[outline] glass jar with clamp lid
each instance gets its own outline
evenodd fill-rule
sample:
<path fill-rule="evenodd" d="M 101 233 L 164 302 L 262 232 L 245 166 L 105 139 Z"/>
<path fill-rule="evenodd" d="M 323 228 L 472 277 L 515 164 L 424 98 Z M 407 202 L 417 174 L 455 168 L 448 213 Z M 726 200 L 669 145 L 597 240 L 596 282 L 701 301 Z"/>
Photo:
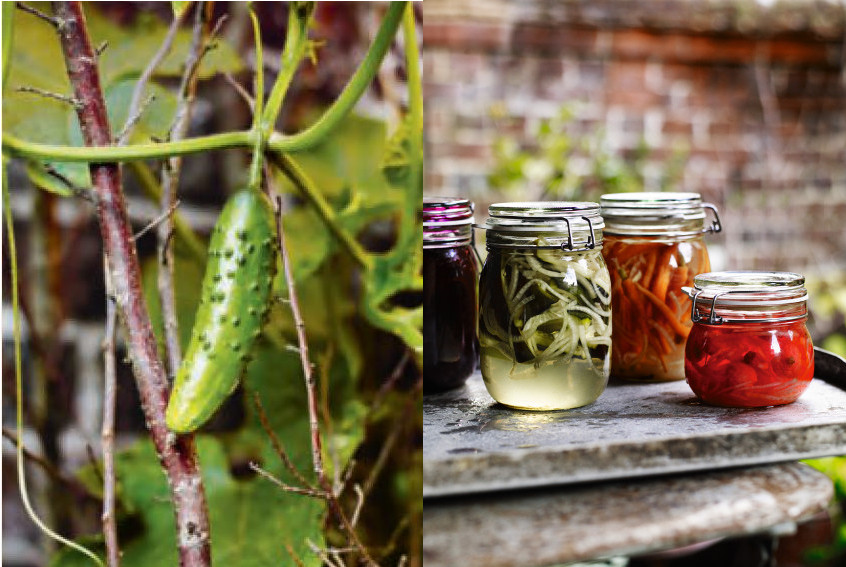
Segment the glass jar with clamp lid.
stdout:
<path fill-rule="evenodd" d="M 812 341 L 806 326 L 808 296 L 802 275 L 786 272 L 729 271 L 700 274 L 694 278 L 694 286 L 684 288 L 692 301 L 690 317 L 694 325 L 686 345 L 685 370 L 687 381 L 694 393 L 704 401 L 715 405 L 735 407 L 760 407 L 786 404 L 795 401 L 810 384 L 814 371 L 814 354 Z"/>
<path fill-rule="evenodd" d="M 611 334 L 611 285 L 608 271 L 601 253 L 604 224 L 596 202 L 523 202 L 494 204 L 484 225 L 488 255 L 482 270 L 479 287 L 480 307 L 479 329 L 481 370 L 488 392 L 500 403 L 522 409 L 545 410 L 567 409 L 586 405 L 597 399 L 606 386 L 610 368 Z"/>
<path fill-rule="evenodd" d="M 702 202 L 698 193 L 647 192 L 643 193 L 615 193 L 603 195 L 600 202 L 606 225 L 603 253 L 611 274 L 614 321 L 612 360 L 612 374 L 617 377 L 640 381 L 657 381 L 680 380 L 684 378 L 684 347 L 691 325 L 688 315 L 690 303 L 680 287 L 692 285 L 694 276 L 710 270 L 710 262 L 703 235 L 721 231 L 720 221 L 715 206 Z M 713 212 L 715 219 L 705 227 L 707 209 Z"/>

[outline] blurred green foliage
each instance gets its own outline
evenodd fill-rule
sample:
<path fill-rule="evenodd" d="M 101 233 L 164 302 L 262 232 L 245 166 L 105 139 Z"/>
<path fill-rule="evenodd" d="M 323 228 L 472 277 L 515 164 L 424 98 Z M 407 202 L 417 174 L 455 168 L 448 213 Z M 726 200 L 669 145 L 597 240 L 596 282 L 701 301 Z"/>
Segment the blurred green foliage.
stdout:
<path fill-rule="evenodd" d="M 674 150 L 670 156 L 659 156 L 642 140 L 634 151 L 625 154 L 611 150 L 604 130 L 600 128 L 586 134 L 580 134 L 576 119 L 578 105 L 565 103 L 553 117 L 539 120 L 530 135 L 532 142 L 527 145 L 511 134 L 496 136 L 493 147 L 494 165 L 488 179 L 491 186 L 504 192 L 517 193 L 528 200 L 597 200 L 601 194 L 612 192 L 631 192 L 649 190 L 673 190 L 680 181 L 687 155 L 684 149 Z M 497 105 L 490 110 L 498 131 L 507 131 L 508 117 L 504 105 Z M 650 164 L 657 165 L 657 179 L 647 181 L 647 172 Z"/>
<path fill-rule="evenodd" d="M 808 565 L 840 566 L 846 563 L 846 456 L 839 456 L 805 461 L 808 464 L 831 478 L 835 488 L 835 507 L 833 520 L 834 532 L 834 540 L 831 545 L 811 549 L 805 554 Z"/>
<path fill-rule="evenodd" d="M 846 272 L 831 271 L 821 275 L 808 276 L 806 283 L 809 294 L 814 327 L 828 327 L 823 337 L 817 339 L 818 346 L 846 358 Z M 805 462 L 831 478 L 835 488 L 835 509 L 837 513 L 833 519 L 835 532 L 834 543 L 830 546 L 813 549 L 808 552 L 807 560 L 810 565 L 841 565 L 846 563 L 846 455 L 805 461 Z"/>

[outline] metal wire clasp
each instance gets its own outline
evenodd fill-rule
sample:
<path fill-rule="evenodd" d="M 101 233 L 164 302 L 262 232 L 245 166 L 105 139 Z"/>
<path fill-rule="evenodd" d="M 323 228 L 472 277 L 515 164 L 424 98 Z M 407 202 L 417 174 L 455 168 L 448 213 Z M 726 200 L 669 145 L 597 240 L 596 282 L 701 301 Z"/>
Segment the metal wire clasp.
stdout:
<path fill-rule="evenodd" d="M 562 220 L 566 223 L 567 227 L 568 240 L 560 246 L 562 250 L 572 251 L 574 249 L 572 229 L 571 227 L 570 220 L 566 217 L 562 217 Z M 583 216 L 581 218 L 587 222 L 589 227 L 588 234 L 588 238 L 586 244 L 587 249 L 595 249 L 596 244 L 594 230 L 592 223 L 592 221 L 589 217 Z"/>
<path fill-rule="evenodd" d="M 709 227 L 705 228 L 702 232 L 706 234 L 709 233 L 718 233 L 722 231 L 721 221 L 719 216 L 717 207 L 710 203 L 703 203 L 702 205 L 703 209 L 710 209 L 714 214 L 714 219 Z"/>
<path fill-rule="evenodd" d="M 701 321 L 705 318 L 698 314 L 696 307 L 698 298 L 705 289 L 697 290 L 686 286 L 681 288 L 685 293 L 691 297 L 691 322 L 696 323 Z M 711 301 L 710 313 L 708 317 L 708 324 L 714 325 L 718 325 L 724 322 L 722 317 L 716 314 L 715 309 L 717 300 L 720 296 L 731 292 L 717 292 L 714 296 Z"/>

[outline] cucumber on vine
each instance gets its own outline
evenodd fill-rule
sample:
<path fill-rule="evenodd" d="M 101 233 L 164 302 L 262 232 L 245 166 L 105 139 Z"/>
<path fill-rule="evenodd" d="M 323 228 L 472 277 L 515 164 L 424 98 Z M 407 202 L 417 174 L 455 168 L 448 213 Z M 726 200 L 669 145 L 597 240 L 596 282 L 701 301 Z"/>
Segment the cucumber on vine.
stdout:
<path fill-rule="evenodd" d="M 213 231 L 199 305 L 189 345 L 175 381 L 166 412 L 167 427 L 178 434 L 192 432 L 206 423 L 237 386 L 249 360 L 255 340 L 260 336 L 263 323 L 268 311 L 273 277 L 276 270 L 276 238 L 273 210 L 268 198 L 257 190 L 246 189 L 234 194 L 227 202 Z"/>

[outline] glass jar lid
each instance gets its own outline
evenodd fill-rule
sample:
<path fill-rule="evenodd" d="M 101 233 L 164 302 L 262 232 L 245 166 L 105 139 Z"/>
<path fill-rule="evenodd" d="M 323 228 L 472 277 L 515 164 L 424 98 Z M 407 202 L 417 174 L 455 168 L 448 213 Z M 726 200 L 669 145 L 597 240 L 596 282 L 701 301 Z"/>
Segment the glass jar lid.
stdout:
<path fill-rule="evenodd" d="M 487 246 L 492 247 L 521 248 L 561 248 L 567 250 L 580 250 L 596 248 L 602 241 L 602 230 L 605 226 L 598 203 L 588 202 L 513 202 L 492 204 L 489 208 L 489 217 L 481 228 L 487 229 Z"/>
<path fill-rule="evenodd" d="M 600 199 L 601 210 L 607 224 L 606 232 L 610 234 L 648 236 L 692 236 L 704 233 L 721 231 L 721 224 L 716 207 L 709 203 L 702 203 L 700 194 L 691 192 L 636 192 L 632 193 L 613 193 L 602 195 Z M 708 228 L 704 228 L 707 208 L 714 213 L 714 219 Z"/>
<path fill-rule="evenodd" d="M 807 315 L 807 291 L 804 286 L 805 278 L 799 274 L 788 272 L 751 271 L 724 271 L 704 273 L 694 276 L 694 287 L 681 288 L 692 300 L 691 317 L 692 321 L 710 324 L 718 324 L 726 322 L 774 322 L 796 320 L 803 318 Z"/>
<path fill-rule="evenodd" d="M 423 197 L 423 227 L 424 247 L 428 248 L 453 246 L 470 242 L 472 235 L 472 228 L 474 221 L 474 207 L 472 202 L 465 198 L 443 197 Z"/>

